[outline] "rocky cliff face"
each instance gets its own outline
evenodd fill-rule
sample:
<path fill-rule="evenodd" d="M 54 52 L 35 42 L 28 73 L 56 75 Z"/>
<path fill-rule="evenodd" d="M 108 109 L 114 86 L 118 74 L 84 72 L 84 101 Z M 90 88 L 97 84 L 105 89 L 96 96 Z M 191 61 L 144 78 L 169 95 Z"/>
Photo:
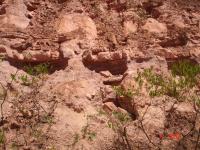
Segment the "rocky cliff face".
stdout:
<path fill-rule="evenodd" d="M 100 150 L 167 149 L 200 149 L 200 142 L 198 138 L 200 134 L 199 95 L 199 86 L 198 67 L 189 70 L 187 65 L 184 73 L 190 72 L 189 77 L 195 73 L 195 85 L 189 88 L 185 81 L 186 77 L 177 75 L 175 79 L 171 75 L 172 66 L 181 60 L 186 60 L 197 67 L 200 62 L 200 2 L 196 0 L 187 1 L 183 0 L 125 0 L 14 0 L 0 0 L 0 101 L 1 99 L 0 144 L 2 149 L 47 150 L 57 149 L 62 150 Z M 176 91 L 171 93 L 171 80 L 175 82 L 172 86 L 178 90 L 183 97 L 175 97 Z M 149 67 L 157 75 L 147 74 Z M 185 84 L 181 87 L 183 79 Z M 165 78 L 162 82 L 160 77 Z"/>

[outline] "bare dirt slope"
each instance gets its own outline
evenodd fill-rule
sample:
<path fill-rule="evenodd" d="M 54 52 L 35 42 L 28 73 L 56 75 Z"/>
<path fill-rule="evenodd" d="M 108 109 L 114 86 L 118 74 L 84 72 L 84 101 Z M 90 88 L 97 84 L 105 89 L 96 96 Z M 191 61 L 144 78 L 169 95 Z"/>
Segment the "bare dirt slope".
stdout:
<path fill-rule="evenodd" d="M 200 150 L 200 114 L 199 76 L 200 70 L 198 66 L 200 62 L 200 0 L 194 0 L 75 0 L 0 0 L 0 114 L 1 118 L 0 125 L 0 144 L 2 150 L 116 150 L 146 150 L 150 149 L 175 150 Z M 176 77 L 172 76 L 173 70 L 173 65 L 181 61 L 186 59 L 189 64 L 182 65 L 177 72 Z"/>

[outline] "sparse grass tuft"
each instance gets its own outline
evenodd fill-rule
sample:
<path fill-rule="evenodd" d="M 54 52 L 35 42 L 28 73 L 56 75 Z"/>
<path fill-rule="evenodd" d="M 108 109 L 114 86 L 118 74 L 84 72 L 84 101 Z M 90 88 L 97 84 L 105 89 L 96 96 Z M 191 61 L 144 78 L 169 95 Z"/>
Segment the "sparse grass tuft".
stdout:
<path fill-rule="evenodd" d="M 48 74 L 50 70 L 52 67 L 49 63 L 42 63 L 34 66 L 30 65 L 30 64 L 25 66 L 24 69 L 28 74 L 36 76 L 42 74 Z"/>
<path fill-rule="evenodd" d="M 113 114 L 115 118 L 119 120 L 122 124 L 126 124 L 127 122 L 131 120 L 131 117 L 128 115 L 124 113 L 115 111 L 114 110 Z"/>
<path fill-rule="evenodd" d="M 77 132 L 74 136 L 74 139 L 72 145 L 73 146 L 77 145 L 76 144 L 76 142 L 77 144 L 80 139 L 79 134 Z"/>
<path fill-rule="evenodd" d="M 13 142 L 11 146 L 11 150 L 19 150 L 20 149 L 17 143 L 15 142 Z"/>
<path fill-rule="evenodd" d="M 0 62 L 4 61 L 5 60 L 5 56 L 4 55 L 0 55 Z"/>
<path fill-rule="evenodd" d="M 161 75 L 157 74 L 153 71 L 153 68 L 146 69 L 142 72 L 138 72 L 138 76 L 134 80 L 139 84 L 140 88 L 146 80 L 147 90 L 149 92 L 149 96 L 153 97 L 165 95 L 172 97 L 178 100 L 183 97 L 184 94 L 197 85 L 197 76 L 200 72 L 200 66 L 198 65 L 192 64 L 191 62 L 187 61 L 183 60 L 185 61 L 179 61 L 179 62 L 172 65 L 171 70 L 171 76 L 165 77 Z"/>
<path fill-rule="evenodd" d="M 45 115 L 41 117 L 41 122 L 44 123 L 53 124 L 53 117 L 48 115 Z"/>
<path fill-rule="evenodd" d="M 3 130 L 1 128 L 0 130 L 0 145 L 4 144 L 6 139 L 5 136 L 5 134 Z"/>
<path fill-rule="evenodd" d="M 87 123 L 87 125 L 83 127 L 81 131 L 82 133 L 82 138 L 85 139 L 86 138 L 91 141 L 96 137 L 96 133 L 92 131 L 89 129 L 89 125 Z"/>
<path fill-rule="evenodd" d="M 99 113 L 96 115 L 100 116 L 108 114 L 102 109 L 99 109 L 98 112 Z"/>
<path fill-rule="evenodd" d="M 183 61 L 180 61 L 172 65 L 171 71 L 173 76 L 176 77 L 174 76 L 179 76 L 184 77 L 185 81 L 184 79 L 184 84 L 189 86 L 191 87 L 195 86 L 195 85 L 197 81 L 196 77 L 200 72 L 200 66 L 196 64 L 190 63 L 192 62 L 185 60 L 181 60 Z"/>
<path fill-rule="evenodd" d="M 123 96 L 128 98 L 132 98 L 134 94 L 130 89 L 126 90 L 125 91 L 122 87 L 118 86 L 114 86 L 113 88 L 118 96 Z"/>
<path fill-rule="evenodd" d="M 32 132 L 33 137 L 37 138 L 35 139 L 40 139 L 42 137 L 43 133 L 41 130 L 37 129 L 33 129 Z"/>
<path fill-rule="evenodd" d="M 128 123 L 128 122 L 132 120 L 132 118 L 127 114 L 121 112 L 115 111 L 113 111 L 110 119 L 108 122 L 108 127 L 114 130 L 115 131 L 122 130 L 120 129 Z"/>
<path fill-rule="evenodd" d="M 27 86 L 31 85 L 31 81 L 29 80 L 27 75 L 23 75 L 19 76 L 19 80 L 23 83 L 21 84 Z"/>
<path fill-rule="evenodd" d="M 148 15 L 146 11 L 142 8 L 138 8 L 136 12 L 138 16 L 142 19 L 143 19 L 143 20 L 148 18 Z"/>
<path fill-rule="evenodd" d="M 51 146 L 51 147 L 46 150 L 58 150 L 54 147 L 56 146 Z"/>

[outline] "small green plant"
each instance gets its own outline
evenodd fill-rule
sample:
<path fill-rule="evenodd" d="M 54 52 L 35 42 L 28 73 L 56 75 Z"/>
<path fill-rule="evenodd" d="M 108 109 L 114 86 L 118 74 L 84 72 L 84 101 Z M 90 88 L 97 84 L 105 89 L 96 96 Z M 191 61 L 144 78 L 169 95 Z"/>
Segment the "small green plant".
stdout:
<path fill-rule="evenodd" d="M 115 111 L 114 110 L 113 115 L 114 117 L 119 120 L 122 124 L 126 124 L 127 122 L 131 120 L 131 117 L 128 115 L 124 113 Z"/>
<path fill-rule="evenodd" d="M 179 83 L 177 83 L 175 79 L 168 79 L 170 80 L 166 80 L 166 81 L 163 87 L 162 86 L 163 92 L 164 93 L 162 94 L 167 95 L 171 97 L 178 98 L 180 95 L 180 93 L 182 89 L 179 85 Z"/>
<path fill-rule="evenodd" d="M 165 77 L 165 78 L 158 74 L 154 73 L 152 68 L 148 69 L 146 69 L 141 73 L 140 74 L 142 75 L 140 75 L 142 79 L 147 81 L 148 85 L 147 89 L 149 90 L 149 94 L 152 98 L 153 97 L 164 95 L 167 95 L 171 97 L 178 98 L 179 94 L 180 96 L 180 92 L 185 86 L 184 79 L 182 78 L 178 78 L 178 81 L 174 76 L 173 78 Z"/>
<path fill-rule="evenodd" d="M 50 68 L 50 64 L 48 63 L 43 63 L 41 64 L 40 64 L 36 66 L 35 67 L 35 71 L 39 74 L 47 74 L 48 73 Z"/>
<path fill-rule="evenodd" d="M 11 145 L 11 149 L 14 150 L 19 150 L 19 146 L 18 146 L 17 142 L 13 142 Z"/>
<path fill-rule="evenodd" d="M 197 76 L 200 72 L 200 66 L 194 64 L 189 61 L 179 61 L 179 62 L 172 65 L 171 68 L 171 76 L 167 76 L 165 77 L 161 75 L 155 73 L 152 68 L 145 69 L 143 72 L 138 72 L 138 76 L 134 78 L 137 83 L 138 83 L 140 88 L 143 86 L 145 80 L 146 82 L 146 88 L 149 93 L 150 96 L 153 97 L 165 95 L 172 97 L 178 100 L 185 98 L 184 95 L 186 93 L 190 90 L 197 85 Z"/>
<path fill-rule="evenodd" d="M 45 115 L 41 117 L 41 122 L 44 123 L 53 124 L 53 117 L 48 115 Z"/>
<path fill-rule="evenodd" d="M 197 80 L 196 77 L 200 72 L 200 66 L 196 64 L 194 64 L 191 62 L 187 60 L 181 60 L 183 61 L 178 61 L 178 62 L 172 65 L 171 70 L 172 74 L 174 77 L 177 76 L 184 77 L 185 79 L 183 83 L 181 84 L 184 84 L 186 86 L 192 87 L 196 85 Z"/>
<path fill-rule="evenodd" d="M 193 94 L 192 99 L 196 104 L 199 108 L 200 106 L 200 97 L 196 95 L 194 95 Z"/>
<path fill-rule="evenodd" d="M 16 81 L 16 74 L 11 74 L 13 73 L 10 74 L 11 80 Z"/>
<path fill-rule="evenodd" d="M 187 60 L 181 60 L 183 61 L 179 61 L 173 64 L 171 68 L 172 72 L 172 75 L 174 76 L 178 75 L 179 76 L 191 77 L 190 78 L 194 77 L 198 74 L 200 73 L 200 66 L 198 64 L 194 64 L 191 62 Z"/>
<path fill-rule="evenodd" d="M 24 68 L 25 70 L 28 74 L 36 76 L 41 74 L 45 74 L 49 73 L 49 69 L 50 70 L 52 66 L 48 63 L 40 63 L 42 64 L 34 65 L 36 66 L 30 65 L 30 64 L 25 66 Z"/>
<path fill-rule="evenodd" d="M 49 148 L 47 149 L 49 150 L 55 150 L 57 149 L 53 146 Z"/>
<path fill-rule="evenodd" d="M 196 99 L 196 103 L 199 108 L 200 106 L 200 99 Z"/>
<path fill-rule="evenodd" d="M 128 146 L 128 149 L 132 149 L 129 142 L 127 134 L 127 127 L 132 119 L 129 115 L 129 114 L 117 111 L 113 111 L 112 114 L 109 114 L 109 119 L 107 123 L 109 128 L 110 128 L 115 132 L 116 132 L 118 136 L 117 137 L 117 142 L 121 141 L 120 143 L 120 147 L 121 146 L 125 149 L 127 149 Z"/>
<path fill-rule="evenodd" d="M 164 80 L 162 76 L 154 73 L 152 69 L 153 68 L 148 68 L 150 69 L 145 69 L 143 73 L 142 74 L 150 84 L 158 86 L 162 86 L 164 84 Z"/>
<path fill-rule="evenodd" d="M 1 55 L 0 56 L 0 62 L 4 61 L 5 60 L 5 56 Z"/>
<path fill-rule="evenodd" d="M 134 78 L 137 83 L 138 83 L 140 89 L 144 84 L 144 82 L 145 80 L 148 84 L 147 88 L 149 91 L 149 95 L 152 97 L 159 96 L 163 94 L 163 92 L 164 92 L 162 87 L 165 85 L 165 81 L 163 77 L 162 76 L 157 74 L 153 72 L 153 68 L 150 68 L 146 69 L 142 72 L 138 72 L 138 73 L 137 77 Z M 138 90 L 139 92 L 139 89 Z"/>
<path fill-rule="evenodd" d="M 19 75 L 17 77 L 17 74 L 10 74 L 11 80 L 11 81 L 15 81 L 17 83 L 21 83 L 22 85 L 29 86 L 34 85 L 34 83 L 37 83 L 37 78 L 35 77 L 25 75 L 27 74 L 23 75 L 25 74 Z"/>
<path fill-rule="evenodd" d="M 38 139 L 42 137 L 43 133 L 42 130 L 37 129 L 33 129 L 32 132 L 32 136 Z"/>
<path fill-rule="evenodd" d="M 139 88 L 141 88 L 143 86 L 144 82 L 142 76 L 143 76 L 141 72 L 138 72 L 138 73 L 137 77 L 134 77 L 135 81 L 139 84 Z"/>
<path fill-rule="evenodd" d="M 27 75 L 23 75 L 19 76 L 19 79 L 22 83 L 22 85 L 29 86 L 31 83 L 31 81 L 29 80 Z"/>
<path fill-rule="evenodd" d="M 96 136 L 96 133 L 94 132 L 89 132 L 88 134 L 88 138 L 91 142 Z"/>
<path fill-rule="evenodd" d="M 76 142 L 77 144 L 80 139 L 79 134 L 77 132 L 74 136 L 74 139 L 72 145 L 73 146 L 77 145 L 76 144 Z"/>
<path fill-rule="evenodd" d="M 89 125 L 88 124 L 82 128 L 82 131 L 81 129 L 83 139 L 87 138 L 87 139 L 91 141 L 96 137 L 96 133 L 90 130 L 89 129 Z"/>
<path fill-rule="evenodd" d="M 97 116 L 98 115 L 99 116 L 106 115 L 106 113 L 103 109 L 99 109 L 98 112 Z"/>
<path fill-rule="evenodd" d="M 122 130 L 120 129 L 128 123 L 128 122 L 132 120 L 132 119 L 128 114 L 116 111 L 113 111 L 111 116 L 110 117 L 109 121 L 106 123 L 108 123 L 108 127 L 114 130 L 115 131 Z"/>
<path fill-rule="evenodd" d="M 4 88 L 4 86 L 3 88 L 0 84 L 0 100 L 1 100 L 5 97 L 6 93 L 6 92 Z"/>
<path fill-rule="evenodd" d="M 140 8 L 137 9 L 137 14 L 141 19 L 145 19 L 148 18 L 148 14 L 147 13 L 144 9 Z"/>
<path fill-rule="evenodd" d="M 132 98 L 134 94 L 130 89 L 126 90 L 125 90 L 120 86 L 114 86 L 113 88 L 118 96 L 122 96 L 130 98 Z"/>
<path fill-rule="evenodd" d="M 5 138 L 5 134 L 3 130 L 1 128 L 0 131 L 0 143 L 1 145 L 4 144 L 6 139 Z"/>

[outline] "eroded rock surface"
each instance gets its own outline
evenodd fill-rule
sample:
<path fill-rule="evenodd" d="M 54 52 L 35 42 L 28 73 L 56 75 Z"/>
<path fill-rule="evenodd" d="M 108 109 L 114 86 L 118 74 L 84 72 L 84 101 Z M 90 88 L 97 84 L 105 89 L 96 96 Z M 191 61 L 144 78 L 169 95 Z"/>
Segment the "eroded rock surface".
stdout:
<path fill-rule="evenodd" d="M 139 1 L 123 0 L 112 1 L 94 0 L 0 0 L 0 120 L 0 149 L 11 149 L 50 150 L 54 149 L 65 150 L 105 150 L 164 149 L 168 150 L 185 149 L 200 149 L 199 142 L 197 142 L 199 131 L 200 122 L 198 98 L 194 97 L 196 101 L 187 99 L 188 95 L 179 99 L 168 95 L 151 96 L 149 91 L 150 85 L 144 78 L 139 82 L 139 73 L 151 67 L 158 75 L 170 76 L 172 63 L 187 59 L 194 64 L 200 64 L 200 2 L 196 0 L 191 1 L 175 0 L 143 0 Z M 150 78 L 156 83 L 157 77 L 145 74 Z M 199 97 L 199 89 L 191 88 Z"/>

